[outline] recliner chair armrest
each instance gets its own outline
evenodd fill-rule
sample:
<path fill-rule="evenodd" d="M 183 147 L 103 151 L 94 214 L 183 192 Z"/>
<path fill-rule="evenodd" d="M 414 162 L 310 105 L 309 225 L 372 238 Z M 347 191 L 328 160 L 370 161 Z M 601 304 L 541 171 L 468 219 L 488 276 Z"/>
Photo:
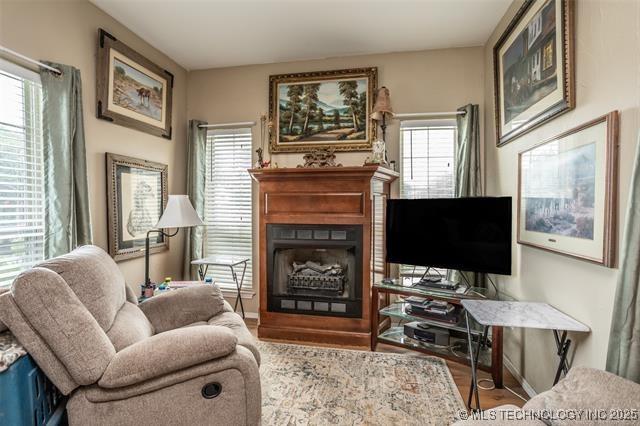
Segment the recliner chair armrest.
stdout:
<path fill-rule="evenodd" d="M 203 325 L 168 331 L 148 338 L 134 344 L 118 352 L 107 367 L 98 385 L 104 388 L 114 388 L 123 387 L 135 384 L 205 362 L 228 355 L 235 351 L 237 342 L 236 336 L 226 327 L 207 325 Z"/>
<path fill-rule="evenodd" d="M 153 297 L 141 303 L 139 307 L 147 317 L 152 324 L 156 333 L 160 333 L 189 325 L 199 321 L 207 321 L 212 317 L 217 315 L 224 310 L 224 299 L 220 290 L 217 286 L 205 284 L 174 290 Z"/>

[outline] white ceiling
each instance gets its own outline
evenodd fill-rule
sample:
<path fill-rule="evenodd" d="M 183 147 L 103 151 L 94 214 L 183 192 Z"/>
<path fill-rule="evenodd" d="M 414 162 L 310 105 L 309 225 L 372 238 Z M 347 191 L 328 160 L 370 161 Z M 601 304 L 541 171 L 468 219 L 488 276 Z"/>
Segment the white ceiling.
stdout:
<path fill-rule="evenodd" d="M 90 0 L 94 4 L 119 21 L 149 43 L 189 70 L 252 64 L 270 63 L 355 55 L 483 45 L 512 1 L 509 0 L 298 0 Z"/>

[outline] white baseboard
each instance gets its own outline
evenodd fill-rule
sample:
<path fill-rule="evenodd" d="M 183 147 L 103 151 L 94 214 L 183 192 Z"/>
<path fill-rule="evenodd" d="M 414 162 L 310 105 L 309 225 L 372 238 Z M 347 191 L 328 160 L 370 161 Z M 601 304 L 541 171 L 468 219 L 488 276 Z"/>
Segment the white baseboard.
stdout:
<path fill-rule="evenodd" d="M 514 377 L 520 384 L 529 397 L 532 398 L 538 394 L 533 388 L 524 378 L 509 359 L 505 355 L 503 358 L 504 365 L 507 369 Z"/>
<path fill-rule="evenodd" d="M 259 317 L 257 312 L 245 312 L 245 318 L 250 319 L 258 319 Z"/>

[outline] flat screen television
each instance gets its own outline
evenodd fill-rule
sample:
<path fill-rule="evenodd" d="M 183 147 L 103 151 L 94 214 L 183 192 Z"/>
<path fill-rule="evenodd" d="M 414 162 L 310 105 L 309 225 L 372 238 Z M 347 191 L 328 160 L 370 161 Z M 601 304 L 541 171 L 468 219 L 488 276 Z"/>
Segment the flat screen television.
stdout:
<path fill-rule="evenodd" d="M 458 270 L 511 275 L 512 215 L 512 197 L 472 197 L 467 198 L 435 199 L 395 199 L 387 201 L 386 244 L 387 262 Z"/>

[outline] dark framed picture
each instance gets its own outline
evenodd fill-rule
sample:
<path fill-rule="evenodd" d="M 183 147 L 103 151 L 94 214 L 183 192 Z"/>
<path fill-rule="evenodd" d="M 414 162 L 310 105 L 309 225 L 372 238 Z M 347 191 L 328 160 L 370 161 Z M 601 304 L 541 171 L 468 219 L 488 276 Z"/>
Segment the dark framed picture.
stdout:
<path fill-rule="evenodd" d="M 108 242 L 110 255 L 117 261 L 137 257 L 144 256 L 145 242 L 147 231 L 154 228 L 166 206 L 168 195 L 168 165 L 162 164 L 106 152 L 108 211 Z M 150 242 L 150 253 L 160 252 L 169 249 L 168 238 L 154 233 Z"/>
<path fill-rule="evenodd" d="M 376 133 L 376 126 L 370 117 L 373 104 L 374 92 L 377 88 L 377 67 L 277 75 L 270 76 L 269 88 L 270 106 L 269 113 L 271 126 L 270 143 L 272 152 L 309 152 L 316 149 L 332 149 L 336 151 L 359 151 L 370 150 Z"/>
<path fill-rule="evenodd" d="M 173 75 L 150 61 L 130 48 L 102 29 L 99 29 L 99 36 L 97 74 L 97 117 L 124 126 L 169 139 L 172 135 L 171 119 L 172 103 Z"/>
<path fill-rule="evenodd" d="M 574 108 L 575 104 L 573 20 L 574 20 L 574 0 L 526 0 L 494 47 L 494 90 L 497 145 L 503 145 L 557 116 Z"/>
<path fill-rule="evenodd" d="M 616 267 L 616 232 L 618 177 L 618 112 L 614 111 L 559 135 L 519 154 L 518 205 L 518 243 L 579 258 L 609 267 Z"/>

